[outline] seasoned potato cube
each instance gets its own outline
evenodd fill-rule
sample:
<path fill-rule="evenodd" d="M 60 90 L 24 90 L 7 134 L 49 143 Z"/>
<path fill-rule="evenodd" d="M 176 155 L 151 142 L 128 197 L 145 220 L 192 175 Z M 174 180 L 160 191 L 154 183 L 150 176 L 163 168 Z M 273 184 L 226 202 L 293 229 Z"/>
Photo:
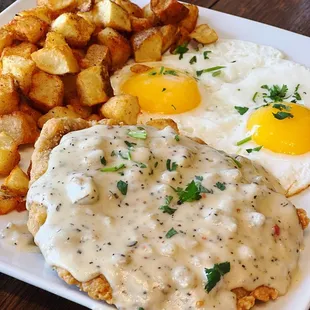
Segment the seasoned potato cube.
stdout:
<path fill-rule="evenodd" d="M 100 121 L 102 119 L 99 115 L 95 114 L 90 115 L 87 119 L 89 121 Z"/>
<path fill-rule="evenodd" d="M 29 183 L 29 179 L 27 175 L 18 167 L 20 166 L 16 166 L 10 173 L 8 177 L 5 179 L 3 184 L 1 187 L 1 189 L 7 192 L 17 195 L 25 196 L 27 194 Z"/>
<path fill-rule="evenodd" d="M 81 60 L 80 64 L 81 68 L 86 68 L 84 69 L 94 66 L 99 66 L 104 65 L 108 67 L 109 69 L 111 66 L 111 57 L 110 52 L 107 46 L 95 44 L 92 44 L 88 49 L 85 58 Z"/>
<path fill-rule="evenodd" d="M 162 54 L 162 45 L 163 41 L 161 33 L 157 28 L 151 28 L 137 33 L 132 36 L 131 41 L 134 53 L 134 57 L 136 62 L 140 62 L 157 61 L 161 60 Z"/>
<path fill-rule="evenodd" d="M 61 15 L 52 23 L 51 30 L 58 33 L 62 34 L 66 40 L 69 45 L 77 47 L 81 47 L 86 46 L 91 36 L 95 29 L 95 25 L 90 23 L 84 18 L 72 13 L 65 13 Z"/>
<path fill-rule="evenodd" d="M 61 46 L 57 47 L 51 47 L 53 48 L 45 47 L 32 54 L 32 58 L 35 63 L 39 69 L 48 73 L 58 75 L 62 75 L 68 73 L 75 73 L 79 71 L 79 66 L 75 57 L 74 56 L 72 51 L 69 46 Z"/>
<path fill-rule="evenodd" d="M 190 34 L 195 28 L 197 23 L 199 12 L 198 8 L 196 5 L 190 4 L 183 4 L 188 8 L 189 12 L 188 14 L 179 24 L 179 26 L 185 28 Z"/>
<path fill-rule="evenodd" d="M 160 130 L 161 130 L 167 127 L 171 127 L 177 133 L 179 133 L 179 130 L 177 124 L 171 119 L 155 119 L 148 121 L 146 124 L 149 126 L 155 127 L 156 128 Z"/>
<path fill-rule="evenodd" d="M 119 123 L 123 123 L 129 125 L 137 125 L 137 118 L 140 111 L 140 106 L 138 102 L 138 98 L 128 94 L 124 94 L 126 95 L 121 95 L 110 98 L 105 104 L 103 104 L 100 110 L 101 114 L 106 118 L 115 120 Z"/>
<path fill-rule="evenodd" d="M 16 209 L 16 210 L 20 210 L 25 209 L 24 206 L 25 206 L 25 202 L 23 198 L 19 196 L 13 196 L 9 194 L 4 192 L 5 191 L 0 191 L 0 215 L 4 215 Z"/>
<path fill-rule="evenodd" d="M 131 55 L 131 48 L 129 43 L 126 38 L 113 29 L 111 28 L 104 28 L 98 35 L 98 41 L 102 44 L 108 47 L 108 48 L 110 52 L 112 64 L 112 69 L 113 71 L 123 66 L 128 60 Z"/>
<path fill-rule="evenodd" d="M 109 76 L 108 76 L 106 68 L 101 66 L 94 66 L 84 70 L 78 74 L 77 81 L 77 89 L 79 96 L 82 105 L 88 106 L 92 106 L 97 104 L 106 102 L 108 100 L 112 93 Z"/>
<path fill-rule="evenodd" d="M 143 11 L 144 17 L 148 19 L 151 22 L 152 26 L 157 26 L 160 22 L 159 18 L 157 17 L 153 11 L 152 12 L 151 6 L 152 5 L 148 4 L 144 7 L 143 6 Z"/>
<path fill-rule="evenodd" d="M 28 94 L 30 88 L 32 75 L 36 67 L 34 62 L 32 60 L 17 56 L 11 55 L 13 56 L 9 56 L 3 57 L 2 62 L 2 74 L 8 74 L 12 75 L 17 82 L 18 82 L 19 86 L 24 93 Z"/>
<path fill-rule="evenodd" d="M 96 25 L 95 19 L 95 15 L 93 9 L 92 11 L 82 12 L 77 12 L 77 15 L 83 18 L 88 21 L 88 22 Z"/>
<path fill-rule="evenodd" d="M 25 113 L 29 115 L 37 122 L 38 120 L 42 115 L 41 113 L 30 106 L 26 101 L 22 99 L 19 105 L 19 109 L 20 111 Z"/>
<path fill-rule="evenodd" d="M 7 176 L 11 171 L 18 163 L 20 160 L 20 155 L 18 151 L 18 147 L 14 139 L 4 132 L 0 132 L 0 175 L 3 176 Z"/>
<path fill-rule="evenodd" d="M 77 61 L 77 62 L 79 65 L 80 66 L 82 65 L 80 64 L 83 59 L 85 58 L 86 54 L 83 50 L 79 49 L 72 49 L 72 52 Z"/>
<path fill-rule="evenodd" d="M 0 115 L 12 113 L 14 111 L 18 110 L 19 96 L 17 90 L 15 86 L 14 80 L 11 75 L 0 75 Z"/>
<path fill-rule="evenodd" d="M 76 0 L 37 0 L 37 5 L 40 6 L 45 6 L 52 11 L 58 13 L 56 12 L 60 12 L 63 13 L 64 11 L 68 12 L 74 9 L 75 9 L 76 5 L 77 5 Z"/>
<path fill-rule="evenodd" d="M 70 98 L 72 99 L 68 100 L 68 104 L 67 108 L 80 115 L 81 118 L 86 119 L 92 114 L 92 108 L 87 106 L 82 106 L 79 99 L 77 98 Z"/>
<path fill-rule="evenodd" d="M 93 0 L 77 0 L 77 10 L 81 12 L 87 12 L 91 10 L 93 5 Z"/>
<path fill-rule="evenodd" d="M 62 47 L 68 47 L 68 44 L 67 44 L 63 35 L 56 32 L 49 32 L 46 37 L 46 38 L 44 46 L 45 48 Z"/>
<path fill-rule="evenodd" d="M 131 23 L 132 27 L 132 31 L 134 32 L 138 32 L 151 28 L 153 26 L 149 19 L 145 18 L 138 18 L 134 16 L 130 16 Z"/>
<path fill-rule="evenodd" d="M 113 2 L 109 0 L 102 0 L 95 5 L 93 10 L 94 14 L 95 21 L 98 26 L 110 27 L 117 30 L 131 32 L 131 25 L 128 13 L 120 6 Z"/>
<path fill-rule="evenodd" d="M 35 107 L 41 111 L 46 112 L 53 108 L 57 106 L 61 106 L 63 102 L 64 92 L 64 85 L 60 77 L 46 73 L 41 71 L 34 73 L 32 77 L 32 82 L 29 94 L 29 98 L 33 101 Z"/>
<path fill-rule="evenodd" d="M 178 30 L 177 30 L 175 43 L 171 45 L 170 52 L 172 53 L 174 52 L 177 46 L 186 45 L 190 42 L 190 38 L 189 33 L 186 29 L 182 27 L 178 27 Z"/>
<path fill-rule="evenodd" d="M 191 38 L 194 39 L 200 43 L 205 44 L 210 44 L 215 42 L 218 40 L 218 36 L 217 33 L 206 24 L 201 24 L 203 25 L 199 25 L 190 35 Z"/>
<path fill-rule="evenodd" d="M 114 2 L 123 8 L 128 14 L 138 18 L 140 18 L 144 17 L 144 14 L 142 9 L 137 5 L 128 0 L 114 0 Z"/>
<path fill-rule="evenodd" d="M 166 25 L 160 28 L 160 29 L 162 36 L 163 43 L 162 46 L 162 53 L 165 53 L 175 42 L 177 38 L 176 39 L 177 30 L 178 32 L 178 27 L 175 25 L 169 24 L 171 25 Z"/>
<path fill-rule="evenodd" d="M 80 115 L 77 113 L 66 107 L 56 107 L 52 109 L 48 112 L 48 113 L 40 117 L 40 118 L 38 121 L 38 125 L 41 129 L 47 121 L 54 118 L 61 118 L 65 117 L 70 118 L 80 118 Z"/>
<path fill-rule="evenodd" d="M 3 28 L 0 28 L 0 53 L 2 53 L 3 49 L 6 47 L 11 45 L 13 41 L 13 36 L 10 32 Z"/>
<path fill-rule="evenodd" d="M 160 20 L 162 23 L 167 24 L 176 24 L 178 23 L 188 15 L 189 11 L 187 7 L 180 3 L 176 0 L 151 0 L 151 9 Z"/>
<path fill-rule="evenodd" d="M 11 114 L 0 116 L 0 132 L 4 131 L 13 138 L 17 145 L 26 144 L 33 144 L 39 136 L 39 131 L 36 124 L 35 120 L 29 115 L 25 113 L 20 111 L 16 111 Z"/>
<path fill-rule="evenodd" d="M 72 98 L 78 97 L 77 96 L 76 83 L 77 75 L 75 74 L 68 74 L 61 77 L 62 80 L 64 85 L 64 100 L 66 104 L 69 104 L 69 100 Z"/>
<path fill-rule="evenodd" d="M 36 51 L 38 50 L 37 46 L 31 43 L 27 42 L 23 42 L 18 45 L 12 46 L 11 46 L 4 48 L 3 52 L 1 57 L 9 56 L 13 55 L 22 57 L 27 59 L 31 59 L 31 54 Z"/>
<path fill-rule="evenodd" d="M 37 43 L 46 33 L 48 29 L 48 24 L 44 21 L 34 16 L 28 15 L 30 16 L 16 16 L 8 25 L 8 30 L 12 32 L 15 39 L 22 41 L 27 41 L 33 43 Z"/>
<path fill-rule="evenodd" d="M 34 16 L 42 20 L 48 24 L 51 24 L 53 18 L 51 10 L 44 6 L 39 6 L 32 9 L 26 10 L 18 13 L 19 16 Z"/>

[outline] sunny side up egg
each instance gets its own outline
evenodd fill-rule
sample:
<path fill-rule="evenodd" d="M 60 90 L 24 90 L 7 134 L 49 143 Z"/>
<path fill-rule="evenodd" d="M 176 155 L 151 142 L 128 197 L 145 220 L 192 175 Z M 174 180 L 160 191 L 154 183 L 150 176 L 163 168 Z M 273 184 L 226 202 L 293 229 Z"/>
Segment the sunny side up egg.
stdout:
<path fill-rule="evenodd" d="M 145 124 L 149 119 L 163 118 L 171 118 L 177 123 L 181 133 L 191 137 L 197 137 L 214 147 L 229 153 L 243 155 L 259 163 L 268 171 L 277 178 L 289 197 L 310 186 L 310 70 L 285 58 L 281 52 L 273 48 L 236 40 L 221 40 L 216 43 L 197 50 L 193 48 L 183 55 L 165 55 L 161 62 L 144 64 L 153 68 L 146 72 L 138 74 L 130 72 L 130 64 L 114 74 L 111 80 L 116 95 L 126 93 L 138 96 L 142 111 L 138 121 Z"/>

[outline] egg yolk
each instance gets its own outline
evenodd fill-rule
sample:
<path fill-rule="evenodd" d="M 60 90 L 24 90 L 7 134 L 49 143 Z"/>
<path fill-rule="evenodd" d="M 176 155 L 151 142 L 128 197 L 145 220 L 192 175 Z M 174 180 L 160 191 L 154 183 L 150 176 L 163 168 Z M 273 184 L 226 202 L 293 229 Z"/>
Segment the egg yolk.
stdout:
<path fill-rule="evenodd" d="M 154 68 L 146 72 L 134 75 L 125 82 L 121 87 L 122 93 L 130 94 L 138 97 L 141 108 L 144 111 L 152 113 L 173 114 L 179 114 L 194 109 L 200 104 L 201 98 L 196 80 L 192 77 L 182 72 L 167 68 L 161 67 L 159 68 Z"/>
<path fill-rule="evenodd" d="M 303 106 L 291 103 L 283 103 L 279 104 L 273 104 L 257 109 L 250 117 L 247 124 L 247 130 L 253 130 L 252 139 L 258 144 L 274 152 L 278 153 L 294 155 L 298 155 L 306 153 L 310 151 L 310 110 Z"/>

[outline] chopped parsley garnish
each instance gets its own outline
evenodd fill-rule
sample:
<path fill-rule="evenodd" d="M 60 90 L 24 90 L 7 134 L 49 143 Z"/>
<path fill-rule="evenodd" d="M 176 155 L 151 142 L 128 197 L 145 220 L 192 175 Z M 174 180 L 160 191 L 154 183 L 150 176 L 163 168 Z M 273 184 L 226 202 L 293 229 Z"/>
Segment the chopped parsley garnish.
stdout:
<path fill-rule="evenodd" d="M 272 107 L 277 109 L 281 111 L 284 110 L 290 111 L 289 110 L 292 108 L 284 104 L 278 103 L 274 103 Z"/>
<path fill-rule="evenodd" d="M 110 155 L 112 157 L 116 156 L 115 150 L 113 150 Z"/>
<path fill-rule="evenodd" d="M 293 98 L 296 99 L 291 102 L 296 102 L 296 100 L 302 100 L 302 99 L 298 91 L 300 86 L 300 84 L 298 84 L 295 89 L 294 91 Z"/>
<path fill-rule="evenodd" d="M 203 53 L 204 59 L 209 59 L 209 58 L 208 54 L 213 52 L 211 51 L 204 51 Z"/>
<path fill-rule="evenodd" d="M 280 111 L 282 112 L 273 113 L 274 117 L 279 120 L 283 120 L 287 118 L 292 118 L 294 117 L 291 113 L 287 112 Z"/>
<path fill-rule="evenodd" d="M 171 105 L 174 109 L 175 111 L 176 109 L 176 108 L 173 104 Z"/>
<path fill-rule="evenodd" d="M 256 99 L 259 93 L 260 92 L 257 92 L 253 95 L 252 100 L 254 102 L 256 102 Z"/>
<path fill-rule="evenodd" d="M 207 283 L 205 286 L 205 290 L 209 293 L 216 285 L 220 280 L 226 273 L 230 272 L 230 262 L 223 262 L 225 263 L 216 264 L 212 267 L 214 268 L 205 268 L 205 272 L 207 279 Z"/>
<path fill-rule="evenodd" d="M 256 147 L 251 149 L 246 149 L 247 153 L 258 152 L 262 149 L 263 146 L 258 146 L 260 147 Z"/>
<path fill-rule="evenodd" d="M 101 156 L 100 159 L 101 164 L 105 166 L 106 166 L 107 162 L 104 156 Z"/>
<path fill-rule="evenodd" d="M 171 228 L 166 234 L 166 236 L 165 234 L 166 238 L 170 239 L 172 237 L 177 234 L 179 233 L 173 228 Z"/>
<path fill-rule="evenodd" d="M 162 91 L 163 92 L 167 90 L 166 88 L 163 88 Z"/>
<path fill-rule="evenodd" d="M 266 90 L 270 93 L 263 93 L 263 98 L 268 99 L 269 99 L 273 102 L 280 102 L 285 101 L 283 100 L 287 98 L 287 93 L 288 89 L 287 85 L 281 85 L 283 86 L 276 85 L 272 85 L 274 86 L 270 87 L 267 85 L 262 85 L 261 88 Z"/>
<path fill-rule="evenodd" d="M 179 54 L 179 60 L 183 59 L 183 55 L 189 51 L 188 46 L 187 48 L 187 44 L 184 44 L 179 46 L 175 49 L 174 54 Z"/>
<path fill-rule="evenodd" d="M 169 215 L 173 215 L 177 209 L 170 208 L 169 205 L 173 198 L 172 196 L 166 196 L 165 201 L 165 205 L 161 206 L 159 209 L 163 211 L 163 213 L 168 213 Z"/>
<path fill-rule="evenodd" d="M 127 160 L 131 160 L 132 159 L 130 151 L 129 151 L 125 154 L 123 154 L 120 150 L 118 153 L 121 158 Z"/>
<path fill-rule="evenodd" d="M 170 75 L 177 76 L 178 75 L 176 71 L 174 70 L 165 70 L 163 74 L 166 75 Z"/>
<path fill-rule="evenodd" d="M 225 184 L 220 182 L 218 182 L 215 184 L 215 188 L 216 187 L 222 191 L 224 191 L 226 188 Z"/>
<path fill-rule="evenodd" d="M 202 75 L 204 73 L 206 73 L 216 71 L 227 67 L 223 66 L 215 66 L 217 67 L 213 67 L 205 69 L 198 71 L 196 71 L 196 73 L 198 77 Z"/>
<path fill-rule="evenodd" d="M 144 308 L 143 307 L 139 307 L 138 310 L 144 310 Z"/>
<path fill-rule="evenodd" d="M 129 130 L 127 134 L 129 136 L 133 138 L 140 139 L 141 139 L 145 140 L 147 137 L 147 133 L 145 129 L 141 127 L 138 127 L 138 130 Z"/>
<path fill-rule="evenodd" d="M 162 75 L 164 73 L 165 69 L 163 66 L 160 68 L 160 70 L 159 74 Z"/>
<path fill-rule="evenodd" d="M 152 76 L 158 75 L 157 74 L 157 72 L 156 71 L 152 71 L 148 74 Z"/>
<path fill-rule="evenodd" d="M 130 150 L 133 150 L 134 148 L 137 144 L 132 142 L 126 141 L 124 141 L 124 142 Z"/>
<path fill-rule="evenodd" d="M 157 168 L 158 164 L 158 162 L 155 162 L 154 167 L 155 168 Z"/>
<path fill-rule="evenodd" d="M 143 163 L 139 162 L 134 162 L 141 168 L 147 168 L 147 165 Z"/>
<path fill-rule="evenodd" d="M 244 115 L 249 109 L 250 108 L 238 106 L 234 106 L 235 110 L 236 109 L 240 115 Z"/>
<path fill-rule="evenodd" d="M 177 142 L 181 141 L 180 140 L 180 139 L 179 135 L 175 135 L 175 137 L 174 137 Z"/>
<path fill-rule="evenodd" d="M 222 71 L 220 70 L 213 72 L 212 75 L 214 77 L 216 77 L 220 75 Z"/>
<path fill-rule="evenodd" d="M 176 162 L 172 162 L 172 165 L 171 163 L 171 159 L 168 159 L 166 162 L 166 167 L 168 171 L 175 171 L 177 169 L 178 165 Z"/>
<path fill-rule="evenodd" d="M 119 182 L 118 180 L 117 187 L 122 194 L 125 195 L 127 194 L 128 186 L 129 185 L 125 182 L 121 180 Z"/>
<path fill-rule="evenodd" d="M 248 136 L 250 137 L 247 137 L 241 140 L 236 143 L 237 146 L 240 146 L 252 140 L 252 136 Z"/>
<path fill-rule="evenodd" d="M 193 56 L 190 60 L 189 62 L 191 65 L 197 62 L 197 57 L 195 56 Z"/>
<path fill-rule="evenodd" d="M 115 172 L 120 170 L 127 167 L 126 166 L 125 164 L 119 164 L 121 165 L 111 167 L 101 168 L 100 171 L 103 172 Z"/>
<path fill-rule="evenodd" d="M 243 166 L 241 164 L 238 160 L 231 156 L 227 156 L 231 159 L 232 159 L 232 160 L 236 165 L 239 169 L 240 168 Z"/>

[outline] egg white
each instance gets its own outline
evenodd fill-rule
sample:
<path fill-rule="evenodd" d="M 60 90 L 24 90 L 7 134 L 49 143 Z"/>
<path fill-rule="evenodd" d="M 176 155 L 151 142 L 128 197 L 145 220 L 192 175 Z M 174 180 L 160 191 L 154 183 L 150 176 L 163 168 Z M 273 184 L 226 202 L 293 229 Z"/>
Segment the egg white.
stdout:
<path fill-rule="evenodd" d="M 283 54 L 274 48 L 236 40 L 221 40 L 216 43 L 197 50 L 193 48 L 180 59 L 178 55 L 166 54 L 160 62 L 145 64 L 151 66 L 163 66 L 182 71 L 197 78 L 196 71 L 217 66 L 224 66 L 219 76 L 212 76 L 212 72 L 202 74 L 197 81 L 202 100 L 200 105 L 195 109 L 181 114 L 167 115 L 142 112 L 138 119 L 138 123 L 146 123 L 149 119 L 164 118 L 171 118 L 177 123 L 181 133 L 188 136 L 200 138 L 210 145 L 225 152 L 243 155 L 260 164 L 269 172 L 278 179 L 288 196 L 299 192 L 310 185 L 310 153 L 296 156 L 276 153 L 263 148 L 259 152 L 247 153 L 245 149 L 258 147 L 253 141 L 241 146 L 235 146 L 237 142 L 250 135 L 246 128 L 247 121 L 252 112 L 258 107 L 264 104 L 262 96 L 258 95 L 254 103 L 253 96 L 256 92 L 262 93 L 261 85 L 287 85 L 290 93 L 294 91 L 296 85 L 300 84 L 299 92 L 303 100 L 297 103 L 310 107 L 310 71 L 301 65 L 285 59 Z M 111 80 L 115 95 L 121 94 L 121 84 L 132 75 L 129 65 L 114 74 Z M 240 115 L 233 106 L 249 107 L 249 111 L 245 115 Z M 204 51 L 211 51 L 208 55 L 209 59 L 204 59 Z M 194 55 L 198 61 L 191 65 L 190 61 Z"/>

